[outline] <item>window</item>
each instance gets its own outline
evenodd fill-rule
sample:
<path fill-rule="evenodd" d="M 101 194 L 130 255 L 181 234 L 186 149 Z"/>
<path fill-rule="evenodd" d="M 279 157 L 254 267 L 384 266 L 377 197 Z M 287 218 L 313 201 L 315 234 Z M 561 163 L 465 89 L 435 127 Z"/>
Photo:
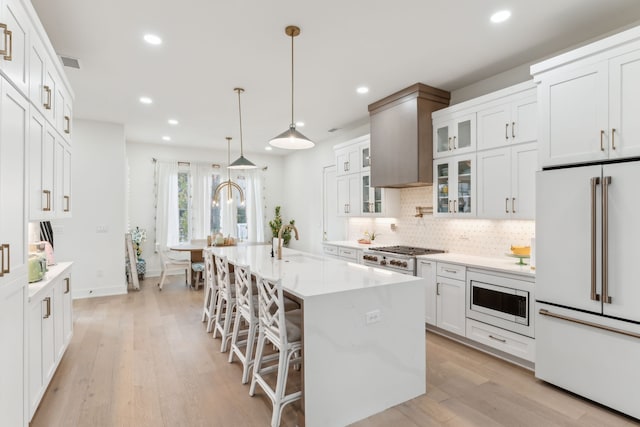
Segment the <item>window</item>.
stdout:
<path fill-rule="evenodd" d="M 221 180 L 220 175 L 216 174 L 211 174 L 211 191 L 208 204 L 210 208 L 210 224 L 209 233 L 212 234 L 218 233 L 221 229 L 221 210 L 219 205 L 213 203 L 213 198 L 215 191 L 216 187 L 220 184 Z"/>
<path fill-rule="evenodd" d="M 190 223 L 189 219 L 190 181 L 190 176 L 189 172 L 178 172 L 178 210 L 179 228 L 178 233 L 180 242 L 185 242 L 190 240 L 189 233 L 189 227 Z"/>

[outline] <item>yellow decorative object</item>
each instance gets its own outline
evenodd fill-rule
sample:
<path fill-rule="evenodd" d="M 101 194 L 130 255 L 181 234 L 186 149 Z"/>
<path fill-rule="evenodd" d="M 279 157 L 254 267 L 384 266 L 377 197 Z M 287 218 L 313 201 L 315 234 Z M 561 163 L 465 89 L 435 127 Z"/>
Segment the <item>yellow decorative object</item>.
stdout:
<path fill-rule="evenodd" d="M 526 256 L 530 256 L 531 250 L 530 246 L 513 246 L 512 244 L 511 248 L 511 252 L 515 255 Z"/>

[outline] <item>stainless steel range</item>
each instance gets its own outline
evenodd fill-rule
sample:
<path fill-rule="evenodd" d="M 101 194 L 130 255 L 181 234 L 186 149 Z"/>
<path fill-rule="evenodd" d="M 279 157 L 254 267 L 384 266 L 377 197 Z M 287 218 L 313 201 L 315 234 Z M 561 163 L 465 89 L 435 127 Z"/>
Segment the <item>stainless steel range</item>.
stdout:
<path fill-rule="evenodd" d="M 365 265 L 373 266 L 416 276 L 416 256 L 421 255 L 435 254 L 445 252 L 442 250 L 421 248 L 417 247 L 403 246 L 388 246 L 382 247 L 369 248 L 363 251 L 362 262 Z"/>

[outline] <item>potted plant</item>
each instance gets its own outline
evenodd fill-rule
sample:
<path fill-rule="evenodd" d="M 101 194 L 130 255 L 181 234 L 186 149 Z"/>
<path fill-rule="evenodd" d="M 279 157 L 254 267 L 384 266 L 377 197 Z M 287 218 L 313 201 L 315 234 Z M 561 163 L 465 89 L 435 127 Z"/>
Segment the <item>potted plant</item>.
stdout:
<path fill-rule="evenodd" d="M 272 233 L 272 238 L 277 239 L 279 231 L 283 225 L 283 221 L 281 215 L 281 206 L 275 206 L 275 216 L 273 220 L 269 221 L 269 225 L 271 229 Z M 292 230 L 288 229 L 284 231 L 282 236 L 283 240 L 283 245 L 286 247 L 291 239 L 291 231 Z M 290 226 L 295 224 L 295 220 L 290 220 L 289 222 Z"/>

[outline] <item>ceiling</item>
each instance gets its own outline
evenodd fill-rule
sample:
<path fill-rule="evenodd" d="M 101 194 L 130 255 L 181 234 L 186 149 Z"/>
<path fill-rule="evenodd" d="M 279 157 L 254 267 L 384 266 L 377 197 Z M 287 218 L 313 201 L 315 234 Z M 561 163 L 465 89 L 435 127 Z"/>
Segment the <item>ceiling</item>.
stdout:
<path fill-rule="evenodd" d="M 290 121 L 291 40 L 284 32 L 286 25 L 298 25 L 302 31 L 295 41 L 295 119 L 306 123 L 299 130 L 311 139 L 319 142 L 331 137 L 330 128 L 344 129 L 367 120 L 367 105 L 417 81 L 447 90 L 455 90 L 501 72 L 544 57 L 610 31 L 640 20 L 640 0 L 397 0 L 326 0 L 322 1 L 288 0 L 269 1 L 257 0 L 218 1 L 208 0 L 121 0 L 99 1 L 73 0 L 31 0 L 58 54 L 79 58 L 81 69 L 64 68 L 75 92 L 74 117 L 124 124 L 127 141 L 226 148 L 225 136 L 240 138 L 236 86 L 245 88 L 241 103 L 245 152 L 263 152 L 269 139 L 287 129 Z M 512 18 L 501 24 L 492 24 L 488 17 L 500 8 L 512 10 Z M 142 40 L 145 33 L 157 34 L 164 40 L 161 46 L 151 46 Z M 141 95 L 153 98 L 151 106 L 139 103 Z M 369 94 L 356 94 L 357 86 L 369 86 Z M 178 119 L 179 126 L 169 126 L 168 118 Z M 288 151 L 274 148 L 271 154 L 284 154 Z M 161 141 L 164 135 L 172 137 L 170 142 Z"/>

